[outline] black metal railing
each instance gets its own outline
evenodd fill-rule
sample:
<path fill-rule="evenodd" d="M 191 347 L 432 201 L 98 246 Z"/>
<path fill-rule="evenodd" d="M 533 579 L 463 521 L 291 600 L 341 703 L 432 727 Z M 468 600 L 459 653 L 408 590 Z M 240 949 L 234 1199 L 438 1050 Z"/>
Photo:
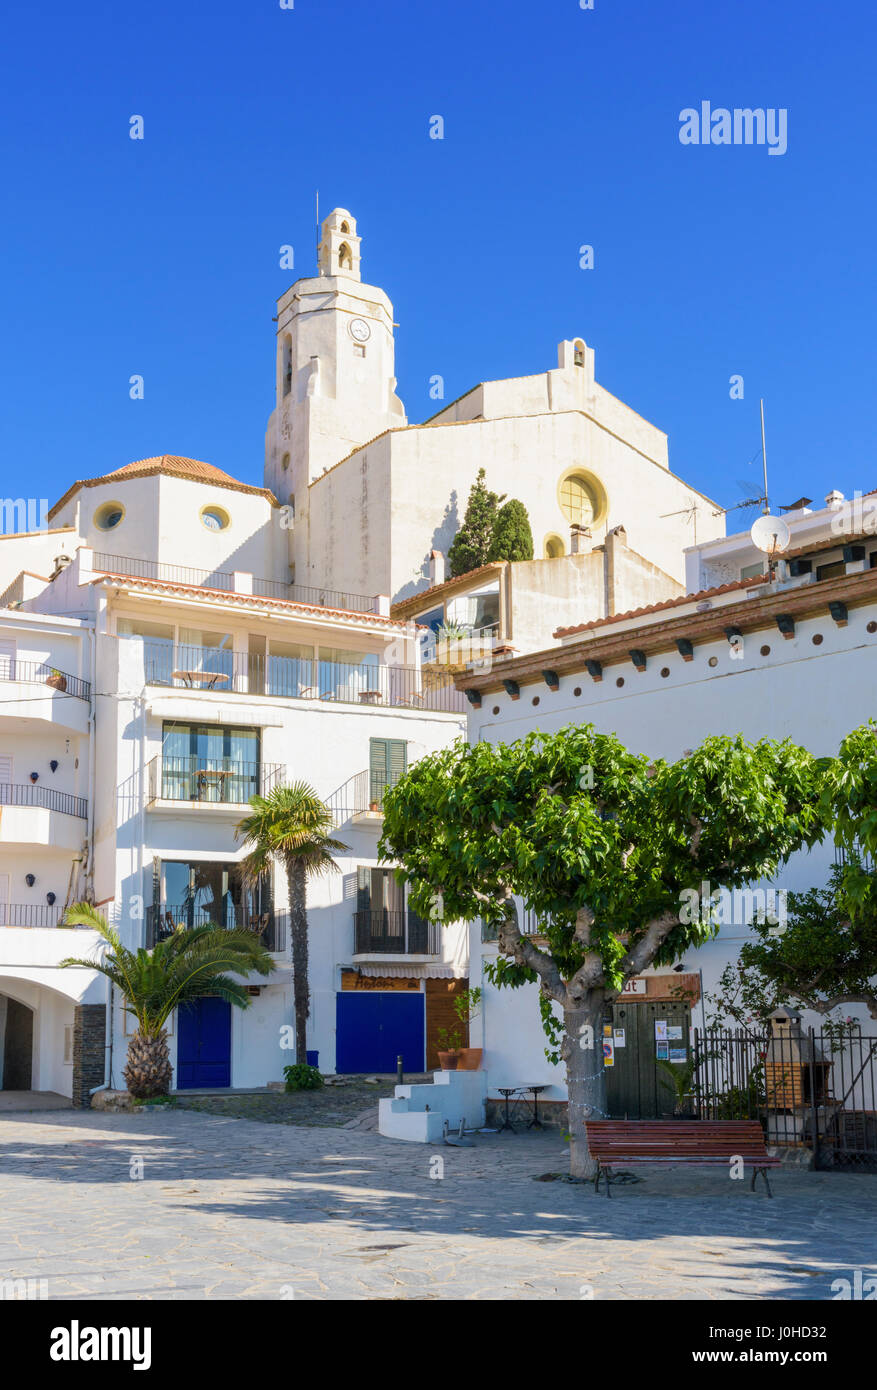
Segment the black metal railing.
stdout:
<path fill-rule="evenodd" d="M 244 805 L 256 794 L 265 795 L 284 780 L 285 768 L 282 764 L 238 760 L 232 757 L 199 757 L 191 755 L 179 756 L 159 754 L 148 763 L 148 793 L 150 802 L 157 799 L 193 803 Z"/>
<path fill-rule="evenodd" d="M 56 690 L 86 701 L 90 700 L 91 688 L 90 683 L 53 667 L 48 662 L 34 662 L 12 657 L 0 656 L 0 680 L 32 684 L 47 685 Z"/>
<path fill-rule="evenodd" d="M 64 909 L 60 904 L 15 904 L 0 901 L 0 927 L 23 927 L 32 928 L 57 926 Z"/>
<path fill-rule="evenodd" d="M 817 1167 L 877 1169 L 877 1035 L 864 1035 L 858 1025 L 840 1026 L 819 1031 L 794 1027 L 767 1032 L 743 1030 L 694 1030 L 691 1060 L 694 1066 L 691 1099 L 699 1119 L 758 1119 L 763 1126 L 768 1144 L 811 1147 Z"/>
<path fill-rule="evenodd" d="M 144 679 L 149 684 L 269 696 L 290 699 L 462 713 L 468 708 L 464 693 L 456 689 L 451 678 L 440 672 L 431 675 L 413 667 L 315 660 L 232 651 L 228 648 L 194 647 L 168 642 L 143 641 Z"/>
<path fill-rule="evenodd" d="M 522 935 L 538 937 L 544 936 L 546 926 L 549 924 L 548 919 L 538 916 L 531 908 L 518 909 L 518 924 Z M 481 927 L 481 939 L 482 943 L 494 942 L 498 940 L 499 932 L 499 925 L 485 922 L 482 918 Z"/>
<path fill-rule="evenodd" d="M 152 949 L 158 941 L 169 939 L 176 931 L 211 925 L 223 930 L 244 929 L 256 934 L 265 948 L 274 953 L 283 953 L 286 948 L 286 913 L 275 913 L 273 909 L 262 911 L 253 910 L 239 903 L 225 902 L 200 907 L 193 901 L 177 904 L 160 903 L 146 907 L 146 949 Z"/>
<path fill-rule="evenodd" d="M 440 933 L 441 923 L 427 921 L 411 911 L 361 910 L 354 913 L 354 954 L 441 955 Z"/>
<path fill-rule="evenodd" d="M 173 565 L 155 561 L 95 552 L 93 558 L 93 568 L 98 571 L 129 577 L 218 590 L 224 592 L 235 592 L 234 572 Z M 372 613 L 376 611 L 376 601 L 374 597 L 312 586 L 306 586 L 252 577 L 252 592 L 256 596 L 336 609 L 342 611 Z"/>
<path fill-rule="evenodd" d="M 0 805 L 24 807 L 36 807 L 74 816 L 83 819 L 87 818 L 87 800 L 83 798 L 33 784 L 0 783 Z"/>

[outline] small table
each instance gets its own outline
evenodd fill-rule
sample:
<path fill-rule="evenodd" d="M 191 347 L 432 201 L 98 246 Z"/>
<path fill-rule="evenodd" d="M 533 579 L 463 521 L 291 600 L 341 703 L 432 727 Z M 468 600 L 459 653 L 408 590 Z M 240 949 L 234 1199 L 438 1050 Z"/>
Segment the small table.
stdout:
<path fill-rule="evenodd" d="M 378 690 L 362 690 L 359 694 L 359 702 L 364 704 L 373 705 L 381 704 L 382 698 L 382 692 Z"/>
<path fill-rule="evenodd" d="M 518 1093 L 531 1094 L 533 1099 L 533 1115 L 526 1128 L 544 1128 L 538 1116 L 538 1095 L 547 1089 L 548 1083 L 544 1084 L 527 1084 L 510 1087 L 496 1087 L 505 1102 L 504 1120 L 498 1132 L 502 1132 L 507 1129 L 513 1132 L 517 1132 L 510 1118 L 509 1107 L 509 1100 Z"/>
<path fill-rule="evenodd" d="M 219 802 L 224 801 L 224 791 L 225 781 L 231 774 L 230 770 L 214 769 L 202 769 L 195 773 L 199 792 L 199 800 L 204 799 L 200 794 L 212 784 L 219 787 Z"/>
<path fill-rule="evenodd" d="M 176 670 L 172 672 L 172 678 L 182 680 L 187 687 L 191 688 L 196 685 L 202 685 L 206 688 L 213 688 L 219 683 L 227 682 L 229 678 L 228 674 L 216 672 L 210 672 L 190 670 Z"/>

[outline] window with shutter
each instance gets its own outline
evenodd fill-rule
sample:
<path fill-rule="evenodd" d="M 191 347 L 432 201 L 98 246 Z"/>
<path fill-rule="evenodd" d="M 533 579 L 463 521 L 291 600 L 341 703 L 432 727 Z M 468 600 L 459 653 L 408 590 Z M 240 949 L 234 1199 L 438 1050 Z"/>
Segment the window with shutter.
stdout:
<path fill-rule="evenodd" d="M 392 740 L 372 738 L 370 742 L 370 802 L 382 804 L 384 792 L 388 786 L 395 786 L 407 770 L 407 742 L 403 740 Z"/>

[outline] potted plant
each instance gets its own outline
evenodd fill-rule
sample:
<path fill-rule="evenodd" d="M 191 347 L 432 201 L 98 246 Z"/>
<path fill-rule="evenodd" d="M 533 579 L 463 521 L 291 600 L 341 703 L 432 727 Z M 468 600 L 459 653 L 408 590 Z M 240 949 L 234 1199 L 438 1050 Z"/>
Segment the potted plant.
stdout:
<path fill-rule="evenodd" d="M 674 1092 L 674 1102 L 672 1115 L 665 1118 L 696 1120 L 698 1117 L 692 1092 L 693 1077 L 698 1064 L 692 1060 L 684 1064 L 672 1063 L 664 1059 L 656 1059 L 656 1063 L 667 1077 Z"/>
<path fill-rule="evenodd" d="M 369 803 L 369 812 L 376 813 L 380 811 L 380 804 L 378 800 L 372 799 Z"/>
<path fill-rule="evenodd" d="M 438 1054 L 441 1070 L 457 1071 L 460 1056 L 461 1044 L 461 1035 L 459 1029 L 451 1029 L 439 1028 L 438 1033 Z"/>
<path fill-rule="evenodd" d="M 67 677 L 55 668 L 50 668 L 50 674 L 46 680 L 46 684 L 62 692 L 66 691 L 67 687 Z"/>
<path fill-rule="evenodd" d="M 467 1027 L 480 1012 L 482 997 L 482 988 L 476 987 L 464 991 L 454 1000 L 454 1008 L 462 1026 Z M 480 1069 L 482 1057 L 482 1048 L 465 1047 L 460 1050 L 458 1069 L 463 1070 L 476 1070 Z"/>

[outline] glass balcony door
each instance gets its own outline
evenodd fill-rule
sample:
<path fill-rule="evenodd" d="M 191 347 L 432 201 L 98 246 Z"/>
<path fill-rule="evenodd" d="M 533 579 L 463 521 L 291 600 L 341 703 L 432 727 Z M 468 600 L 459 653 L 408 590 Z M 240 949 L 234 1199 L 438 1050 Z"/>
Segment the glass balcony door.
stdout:
<path fill-rule="evenodd" d="M 258 730 L 223 726 L 184 724 L 169 724 L 164 727 L 162 757 L 162 795 L 165 799 L 214 803 L 244 804 L 260 789 L 260 735 Z"/>

